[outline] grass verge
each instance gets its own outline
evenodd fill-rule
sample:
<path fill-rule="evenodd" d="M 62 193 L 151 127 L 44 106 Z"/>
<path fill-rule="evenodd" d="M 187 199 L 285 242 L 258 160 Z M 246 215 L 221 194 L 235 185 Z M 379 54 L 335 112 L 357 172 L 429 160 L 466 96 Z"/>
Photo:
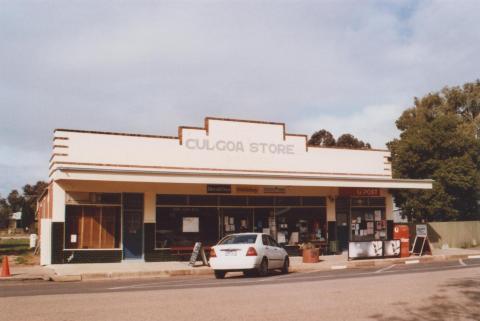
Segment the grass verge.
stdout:
<path fill-rule="evenodd" d="M 29 249 L 29 239 L 0 239 L 0 262 L 3 261 L 3 256 L 7 255 L 8 256 L 15 256 L 15 263 L 21 265 L 25 264 L 29 264 L 33 255 L 33 249 Z"/>

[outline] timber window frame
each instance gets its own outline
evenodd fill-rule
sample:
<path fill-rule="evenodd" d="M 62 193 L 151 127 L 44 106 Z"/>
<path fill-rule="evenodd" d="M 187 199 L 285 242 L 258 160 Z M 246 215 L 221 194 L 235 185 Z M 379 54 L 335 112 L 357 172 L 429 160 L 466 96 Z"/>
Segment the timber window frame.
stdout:
<path fill-rule="evenodd" d="M 66 205 L 65 219 L 64 250 L 121 250 L 121 205 L 104 205 L 96 204 L 94 205 Z"/>

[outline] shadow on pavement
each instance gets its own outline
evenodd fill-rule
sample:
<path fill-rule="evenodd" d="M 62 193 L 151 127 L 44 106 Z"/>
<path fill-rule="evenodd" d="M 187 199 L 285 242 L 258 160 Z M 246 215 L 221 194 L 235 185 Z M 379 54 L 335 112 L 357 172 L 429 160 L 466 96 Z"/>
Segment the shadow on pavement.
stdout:
<path fill-rule="evenodd" d="M 244 273 L 240 272 L 228 272 L 231 274 L 227 274 L 226 278 L 224 279 L 263 279 L 276 276 L 287 275 L 292 274 L 297 272 L 290 272 L 287 274 L 282 273 L 278 271 L 270 271 L 268 275 L 266 276 L 260 276 L 254 273 L 245 275 Z"/>
<path fill-rule="evenodd" d="M 411 307 L 405 302 L 400 303 L 399 310 L 402 311 L 402 315 L 389 315 L 379 314 L 371 315 L 370 318 L 380 321 L 415 321 L 470 320 L 480 320 L 480 278 L 466 278 L 468 279 L 454 280 L 450 281 L 441 287 L 438 294 L 430 297 L 420 306 Z M 449 295 L 441 294 L 453 289 Z"/>

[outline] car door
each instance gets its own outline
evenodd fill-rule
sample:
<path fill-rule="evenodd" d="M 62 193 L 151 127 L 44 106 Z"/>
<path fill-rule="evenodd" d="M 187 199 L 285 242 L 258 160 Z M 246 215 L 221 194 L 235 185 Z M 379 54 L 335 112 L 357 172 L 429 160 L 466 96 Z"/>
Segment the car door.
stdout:
<path fill-rule="evenodd" d="M 284 258 L 283 256 L 283 252 L 279 244 L 270 236 L 268 236 L 269 242 L 269 246 L 272 252 L 272 257 L 271 261 L 272 263 L 272 267 L 277 268 L 279 268 L 283 266 L 283 262 Z"/>
<path fill-rule="evenodd" d="M 275 261 L 275 252 L 273 248 L 270 244 L 270 240 L 268 235 L 262 234 L 262 244 L 264 251 L 265 255 L 267 258 L 269 262 L 269 268 L 274 268 L 276 262 Z"/>

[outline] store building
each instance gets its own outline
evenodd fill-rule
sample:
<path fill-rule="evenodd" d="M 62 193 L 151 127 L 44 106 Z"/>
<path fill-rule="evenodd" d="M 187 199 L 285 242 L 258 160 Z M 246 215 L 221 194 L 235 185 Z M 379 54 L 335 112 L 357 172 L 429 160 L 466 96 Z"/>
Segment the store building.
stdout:
<path fill-rule="evenodd" d="M 207 246 L 213 244 L 226 234 L 247 231 L 258 231 L 270 234 L 293 253 L 303 243 L 311 242 L 325 249 L 331 241 L 336 241 L 344 249 L 350 241 L 388 240 L 392 238 L 393 220 L 393 204 L 389 189 L 430 189 L 433 181 L 393 179 L 389 152 L 385 150 L 359 150 L 307 146 L 307 135 L 288 134 L 283 123 L 213 118 L 207 117 L 204 127 L 179 127 L 177 137 L 60 129 L 54 130 L 53 151 L 49 168 L 50 186 L 38 202 L 41 250 L 41 264 L 54 264 L 92 262 L 119 262 L 123 260 L 141 260 L 148 261 L 177 260 L 186 253 L 190 253 L 195 242 L 200 241 Z"/>

